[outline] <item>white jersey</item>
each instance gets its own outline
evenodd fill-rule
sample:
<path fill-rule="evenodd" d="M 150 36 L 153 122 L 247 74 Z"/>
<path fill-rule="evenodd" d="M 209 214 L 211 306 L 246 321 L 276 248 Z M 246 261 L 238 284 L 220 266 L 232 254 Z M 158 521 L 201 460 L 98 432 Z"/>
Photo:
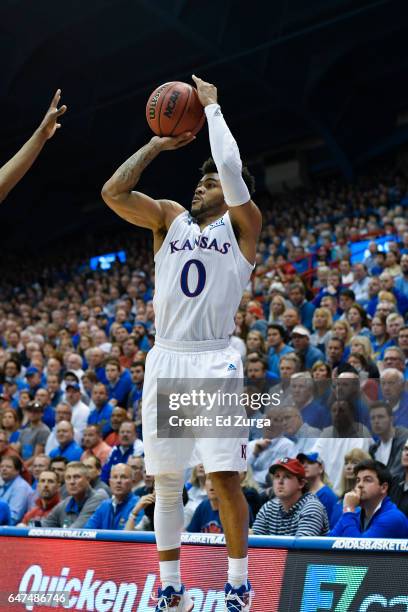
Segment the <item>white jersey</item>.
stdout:
<path fill-rule="evenodd" d="M 254 267 L 246 259 L 240 249 L 234 233 L 228 212 L 216 221 L 208 225 L 202 231 L 187 211 L 174 218 L 162 245 L 155 257 L 155 294 L 154 298 L 155 324 L 158 337 L 169 340 L 196 341 L 226 339 L 234 332 L 234 317 Z"/>

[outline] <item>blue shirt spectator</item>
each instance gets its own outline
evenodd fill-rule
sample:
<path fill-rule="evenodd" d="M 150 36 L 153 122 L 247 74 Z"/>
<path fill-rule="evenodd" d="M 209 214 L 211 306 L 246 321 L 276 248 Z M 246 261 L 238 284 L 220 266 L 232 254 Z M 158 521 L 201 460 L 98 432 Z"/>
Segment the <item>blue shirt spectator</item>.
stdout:
<path fill-rule="evenodd" d="M 294 283 L 289 287 L 288 294 L 289 298 L 294 308 L 295 308 L 299 311 L 302 325 L 306 327 L 310 332 L 312 329 L 312 325 L 313 315 L 315 310 L 315 306 L 310 302 L 306 301 L 305 296 L 305 289 L 301 283 Z"/>
<path fill-rule="evenodd" d="M 119 463 L 127 463 L 128 458 L 131 456 L 138 456 L 143 455 L 143 443 L 137 437 L 135 422 L 125 421 L 120 425 L 119 432 L 119 444 L 113 448 L 109 457 L 102 470 L 101 479 L 107 484 L 109 481 L 111 470 L 113 466 Z"/>
<path fill-rule="evenodd" d="M 57 456 L 65 457 L 69 461 L 79 461 L 84 450 L 75 442 L 74 435 L 74 430 L 72 424 L 67 421 L 60 421 L 56 426 L 56 438 L 58 443 L 58 447 L 52 450 L 49 454 L 51 459 Z"/>
<path fill-rule="evenodd" d="M 223 529 L 220 518 L 218 508 L 214 509 L 209 500 L 203 500 L 196 509 L 190 523 L 187 527 L 186 531 L 192 533 L 223 533 Z"/>
<path fill-rule="evenodd" d="M 35 494 L 28 483 L 20 476 L 23 465 L 21 460 L 17 456 L 11 455 L 2 458 L 0 466 L 0 473 L 3 480 L 3 484 L 0 488 L 0 500 L 7 503 L 9 507 L 11 519 L 9 524 L 14 525 L 20 522 L 25 513 L 33 507 Z"/>
<path fill-rule="evenodd" d="M 124 463 L 120 463 L 112 467 L 109 483 L 112 494 L 112 498 L 102 502 L 95 512 L 87 521 L 84 528 L 99 529 L 108 529 L 123 530 L 130 514 L 140 498 L 132 493 L 132 468 Z M 135 521 L 139 522 L 143 515 L 143 511 L 140 511 L 135 518 Z"/>
<path fill-rule="evenodd" d="M 2 500 L 0 500 L 0 526 L 7 526 L 11 525 L 11 518 L 10 509 L 8 503 Z"/>
<path fill-rule="evenodd" d="M 121 371 L 121 367 L 119 361 L 114 358 L 107 359 L 107 362 L 105 368 L 106 377 L 108 381 L 107 385 L 108 397 L 110 401 L 115 400 L 114 405 L 125 406 L 127 405 L 127 399 L 132 387 L 132 382 L 130 374 L 127 370 Z"/>
<path fill-rule="evenodd" d="M 355 490 L 346 493 L 343 503 L 343 514 L 329 534 L 333 537 L 408 538 L 408 519 L 395 505 L 388 496 L 388 492 L 392 483 L 392 477 L 390 471 L 381 463 L 371 459 L 360 462 L 355 468 L 356 482 Z"/>
<path fill-rule="evenodd" d="M 89 425 L 99 425 L 102 431 L 103 437 L 107 436 L 112 430 L 110 421 L 113 409 L 113 405 L 109 403 L 107 387 L 103 383 L 98 383 L 94 385 L 92 392 L 92 402 L 94 407 L 90 412 L 87 423 Z"/>

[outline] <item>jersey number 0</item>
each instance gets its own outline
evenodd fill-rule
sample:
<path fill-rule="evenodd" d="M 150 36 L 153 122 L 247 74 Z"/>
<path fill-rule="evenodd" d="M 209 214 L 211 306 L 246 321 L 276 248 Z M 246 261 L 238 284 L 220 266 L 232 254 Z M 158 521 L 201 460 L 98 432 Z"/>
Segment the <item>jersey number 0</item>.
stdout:
<path fill-rule="evenodd" d="M 181 274 L 180 282 L 182 291 L 186 296 L 191 298 L 196 297 L 203 291 L 205 285 L 206 279 L 206 271 L 203 263 L 200 260 L 192 259 L 184 264 Z M 197 270 L 197 276 L 198 278 L 196 288 L 192 291 L 190 290 L 188 280 L 189 273 L 191 265 L 195 265 Z"/>

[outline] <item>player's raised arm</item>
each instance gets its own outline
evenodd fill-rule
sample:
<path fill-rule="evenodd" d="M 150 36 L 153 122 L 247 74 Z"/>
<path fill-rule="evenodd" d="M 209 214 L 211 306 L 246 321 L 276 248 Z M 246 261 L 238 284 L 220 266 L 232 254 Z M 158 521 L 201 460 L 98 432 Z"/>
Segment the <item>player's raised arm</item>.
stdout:
<path fill-rule="evenodd" d="M 256 253 L 256 242 L 260 234 L 262 223 L 262 217 L 259 210 L 252 200 L 248 189 L 242 177 L 242 164 L 238 147 L 223 117 L 217 98 L 217 90 L 215 86 L 193 75 L 193 79 L 197 87 L 197 91 L 200 101 L 204 107 L 207 119 L 212 156 L 217 168 L 225 201 L 229 208 L 229 212 L 232 223 L 239 231 L 241 248 L 248 259 L 254 262 Z"/>
<path fill-rule="evenodd" d="M 148 196 L 139 192 L 132 191 L 138 182 L 143 171 L 162 151 L 178 149 L 192 142 L 196 138 L 189 133 L 185 133 L 177 137 L 154 137 L 119 167 L 113 175 L 105 184 L 102 189 L 102 197 L 107 205 L 122 218 L 135 225 L 153 230 L 155 232 L 167 229 L 175 212 L 179 215 L 184 209 L 180 204 L 166 200 L 155 200 Z"/>
<path fill-rule="evenodd" d="M 15 185 L 19 182 L 35 161 L 48 139 L 52 137 L 57 129 L 62 126 L 58 122 L 59 117 L 64 114 L 68 107 L 64 105 L 59 108 L 57 107 L 61 97 L 61 90 L 57 90 L 49 107 L 40 125 L 31 137 L 15 155 L 0 170 L 0 202 L 2 202 Z"/>

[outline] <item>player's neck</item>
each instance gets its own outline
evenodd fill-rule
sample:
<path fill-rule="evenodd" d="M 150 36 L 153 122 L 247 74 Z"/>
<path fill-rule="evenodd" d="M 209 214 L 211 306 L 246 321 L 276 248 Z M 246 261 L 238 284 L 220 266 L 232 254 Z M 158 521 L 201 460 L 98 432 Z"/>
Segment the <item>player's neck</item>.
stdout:
<path fill-rule="evenodd" d="M 204 228 L 221 218 L 225 212 L 220 210 L 207 216 L 203 217 L 197 219 L 200 229 L 201 230 L 206 229 Z"/>

